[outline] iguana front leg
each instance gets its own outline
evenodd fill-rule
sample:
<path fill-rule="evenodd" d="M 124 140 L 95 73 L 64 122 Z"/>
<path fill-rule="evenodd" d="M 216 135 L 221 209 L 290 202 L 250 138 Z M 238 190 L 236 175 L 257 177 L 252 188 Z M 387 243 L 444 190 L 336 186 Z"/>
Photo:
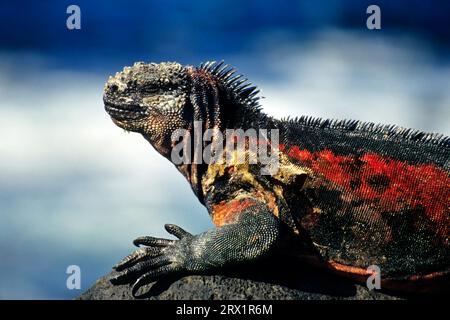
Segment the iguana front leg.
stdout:
<path fill-rule="evenodd" d="M 252 199 L 254 205 L 246 207 L 233 222 L 207 231 L 198 235 L 193 235 L 173 224 L 164 225 L 167 231 L 175 236 L 180 240 L 172 240 L 150 237 L 140 237 L 135 240 L 134 245 L 145 245 L 125 258 L 115 266 L 116 271 L 121 271 L 109 280 L 114 284 L 125 283 L 136 280 L 131 291 L 134 297 L 138 289 L 144 285 L 157 280 L 163 276 L 174 274 L 180 274 L 201 273 L 223 267 L 254 260 L 265 255 L 273 248 L 279 237 L 280 223 L 270 210 L 262 201 Z"/>

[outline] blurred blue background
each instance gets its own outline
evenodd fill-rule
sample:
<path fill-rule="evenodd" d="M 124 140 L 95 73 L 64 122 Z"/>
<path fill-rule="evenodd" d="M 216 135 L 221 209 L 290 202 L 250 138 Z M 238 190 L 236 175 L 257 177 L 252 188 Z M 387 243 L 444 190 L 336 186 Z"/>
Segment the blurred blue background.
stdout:
<path fill-rule="evenodd" d="M 182 177 L 139 136 L 125 133 L 114 125 L 103 110 L 102 89 L 107 76 L 136 61 L 178 61 L 184 64 L 198 64 L 202 61 L 223 59 L 235 66 L 262 89 L 264 111 L 276 116 L 309 115 L 334 118 L 348 118 L 393 124 L 450 135 L 450 1 L 438 1 L 242 1 L 22 1 L 0 1 L 0 299 L 70 299 L 78 295 L 109 270 L 114 263 L 132 250 L 131 239 L 140 235 L 166 236 L 161 225 L 168 222 L 176 223 L 197 234 L 212 226 L 206 211 L 198 202 Z M 66 286 L 66 267 L 73 264 L 81 266 L 82 290 L 68 290 Z M 81 7 L 81 30 L 68 30 L 66 9 L 71 3 Z M 372 3 L 381 7 L 381 30 L 368 30 L 366 9 Z"/>

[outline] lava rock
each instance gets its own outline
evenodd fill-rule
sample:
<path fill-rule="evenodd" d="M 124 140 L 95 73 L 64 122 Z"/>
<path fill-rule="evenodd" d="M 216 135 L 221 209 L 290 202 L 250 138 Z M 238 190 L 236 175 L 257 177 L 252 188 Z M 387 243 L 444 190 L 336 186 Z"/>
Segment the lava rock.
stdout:
<path fill-rule="evenodd" d="M 400 299 L 404 297 L 374 290 L 370 290 L 365 286 L 323 271 L 318 271 L 306 266 L 288 261 L 279 260 L 275 261 L 263 261 L 237 269 L 228 269 L 220 274 L 202 275 L 196 275 L 174 278 L 166 278 L 141 288 L 139 292 L 143 298 L 162 300 L 185 300 L 189 299 L 212 300 L 231 300 L 235 299 L 244 300 L 288 300 L 297 299 L 318 300 L 341 299 L 349 300 L 358 299 L 370 300 L 379 299 Z M 97 300 L 134 299 L 131 294 L 131 288 L 129 284 L 113 286 L 107 279 L 115 273 L 113 272 L 96 281 L 94 285 L 77 298 L 83 300 Z"/>

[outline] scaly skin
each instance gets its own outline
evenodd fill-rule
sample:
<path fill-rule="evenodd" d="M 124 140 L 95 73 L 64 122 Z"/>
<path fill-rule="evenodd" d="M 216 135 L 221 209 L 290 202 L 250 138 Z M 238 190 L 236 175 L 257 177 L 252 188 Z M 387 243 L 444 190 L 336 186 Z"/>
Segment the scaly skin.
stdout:
<path fill-rule="evenodd" d="M 386 287 L 419 291 L 435 288 L 427 280 L 435 280 L 448 274 L 450 263 L 449 211 L 450 189 L 449 167 L 450 163 L 450 139 L 441 136 L 398 128 L 348 121 L 333 121 L 308 118 L 277 120 L 265 115 L 260 109 L 256 90 L 239 76 L 234 76 L 235 70 L 224 64 L 208 63 L 197 68 L 173 63 L 148 64 L 138 63 L 109 78 L 105 87 L 104 98 L 105 108 L 115 124 L 126 130 L 141 133 L 161 155 L 170 160 L 175 141 L 171 138 L 174 130 L 185 129 L 193 140 L 194 121 L 202 121 L 204 130 L 215 129 L 223 133 L 228 129 L 278 129 L 280 133 L 279 171 L 271 175 L 261 175 L 262 162 L 246 163 L 229 162 L 221 164 L 175 164 L 178 170 L 185 176 L 199 200 L 207 209 L 216 227 L 198 235 L 192 235 L 175 225 L 166 225 L 166 230 L 179 240 L 140 237 L 133 242 L 143 246 L 114 266 L 119 273 L 110 280 L 115 284 L 134 281 L 133 294 L 143 285 L 170 274 L 200 273 L 269 256 L 276 251 L 289 253 L 311 263 L 363 281 L 372 273 L 365 268 L 374 264 L 381 268 L 382 284 Z M 193 149 L 205 147 L 205 142 L 192 141 Z M 274 144 L 269 136 L 267 144 Z"/>

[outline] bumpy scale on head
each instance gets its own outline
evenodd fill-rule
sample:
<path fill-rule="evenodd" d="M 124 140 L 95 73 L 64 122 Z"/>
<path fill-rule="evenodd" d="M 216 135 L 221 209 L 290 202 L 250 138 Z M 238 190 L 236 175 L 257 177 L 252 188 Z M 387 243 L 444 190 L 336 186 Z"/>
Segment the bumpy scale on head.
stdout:
<path fill-rule="evenodd" d="M 140 132 L 163 155 L 168 157 L 172 146 L 171 136 L 177 128 L 191 130 L 194 120 L 203 122 L 206 127 L 224 129 L 228 125 L 241 128 L 258 127 L 258 121 L 265 119 L 260 112 L 256 87 L 250 85 L 242 75 L 235 75 L 236 70 L 222 62 L 208 62 L 197 68 L 168 62 L 159 64 L 138 62 L 109 78 L 104 91 L 104 100 L 105 108 L 116 125 L 128 131 Z"/>
<path fill-rule="evenodd" d="M 131 67 L 126 67 L 109 79 L 105 86 L 103 98 L 106 110 L 116 125 L 126 130 L 142 133 L 157 149 L 161 146 L 166 146 L 173 130 L 187 126 L 185 114 L 188 110 L 185 108 L 188 97 L 187 78 L 186 68 L 177 63 L 159 63 L 161 64 L 137 62 Z M 158 150 L 164 154 L 166 150 Z"/>

